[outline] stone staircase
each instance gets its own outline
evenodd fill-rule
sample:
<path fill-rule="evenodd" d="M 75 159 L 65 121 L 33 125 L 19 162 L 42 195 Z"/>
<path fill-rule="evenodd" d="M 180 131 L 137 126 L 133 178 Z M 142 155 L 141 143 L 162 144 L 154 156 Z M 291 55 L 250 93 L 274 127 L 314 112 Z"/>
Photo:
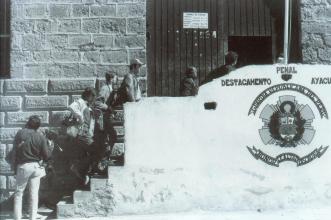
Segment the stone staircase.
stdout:
<path fill-rule="evenodd" d="M 107 215 L 107 213 L 111 212 L 111 207 L 113 207 L 111 194 L 109 182 L 107 178 L 102 178 L 92 177 L 90 181 L 90 190 L 78 190 L 74 191 L 72 197 L 65 198 L 57 204 L 57 218 L 63 218 L 84 217 L 84 218 L 96 216 L 103 216 Z M 106 198 L 105 195 L 109 195 Z"/>
<path fill-rule="evenodd" d="M 87 217 L 98 216 L 104 216 L 111 212 L 110 210 L 113 206 L 113 202 L 111 194 L 111 186 L 108 177 L 108 172 L 103 176 L 92 176 L 90 180 L 90 184 L 87 188 L 79 190 L 74 191 L 71 196 L 67 196 L 63 197 L 61 201 L 57 203 L 57 207 L 56 214 L 57 218 Z M 111 156 L 109 162 L 110 166 L 124 166 L 124 113 L 123 108 L 116 108 L 115 111 L 113 121 L 115 129 L 117 133 L 117 141 L 114 145 Z"/>

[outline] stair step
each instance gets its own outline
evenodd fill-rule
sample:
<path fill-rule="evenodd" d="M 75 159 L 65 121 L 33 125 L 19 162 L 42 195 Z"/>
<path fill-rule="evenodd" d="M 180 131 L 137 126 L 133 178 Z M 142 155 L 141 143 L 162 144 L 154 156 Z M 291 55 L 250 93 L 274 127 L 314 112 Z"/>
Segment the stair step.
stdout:
<path fill-rule="evenodd" d="M 101 188 L 103 188 L 107 186 L 108 184 L 109 186 L 109 179 L 106 177 L 101 177 L 103 176 L 97 177 L 95 177 L 95 176 L 91 178 L 90 183 L 90 188 L 92 192 Z"/>
<path fill-rule="evenodd" d="M 93 196 L 91 192 L 92 191 L 88 191 L 76 190 L 73 195 L 73 200 L 74 204 L 79 203 L 85 201 L 91 200 Z"/>
<path fill-rule="evenodd" d="M 63 200 L 57 203 L 57 218 L 69 218 L 74 217 L 75 213 L 75 206 L 72 202 L 68 202 L 68 201 Z"/>
<path fill-rule="evenodd" d="M 123 136 L 118 136 L 116 140 L 116 143 L 124 143 L 125 141 L 125 137 Z"/>
<path fill-rule="evenodd" d="M 114 130 L 116 131 L 118 137 L 119 136 L 124 136 L 125 132 L 124 126 L 123 125 L 121 126 L 114 126 Z"/>

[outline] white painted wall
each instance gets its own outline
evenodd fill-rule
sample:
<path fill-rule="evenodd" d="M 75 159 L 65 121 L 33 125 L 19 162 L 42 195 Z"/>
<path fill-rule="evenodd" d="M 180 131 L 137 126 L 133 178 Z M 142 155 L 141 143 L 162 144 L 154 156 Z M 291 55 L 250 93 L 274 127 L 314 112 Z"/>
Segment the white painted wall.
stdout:
<path fill-rule="evenodd" d="M 248 116 L 249 109 L 255 98 L 265 89 L 276 84 L 285 83 L 276 72 L 276 66 L 250 66 L 238 70 L 221 79 L 217 79 L 210 83 L 201 87 L 197 97 L 173 98 L 167 97 L 147 98 L 138 103 L 129 103 L 125 107 L 126 149 L 125 167 L 111 167 L 109 173 L 117 206 L 115 214 L 171 212 L 193 210 L 249 210 L 266 209 L 270 210 L 288 208 L 320 207 L 331 206 L 331 149 L 327 150 L 323 156 L 306 165 L 298 167 L 292 162 L 281 163 L 279 167 L 272 167 L 253 157 L 245 147 L 253 145 L 272 156 L 276 156 L 282 152 L 293 152 L 300 156 L 304 156 L 322 145 L 328 147 L 331 143 L 331 120 L 321 119 L 313 102 L 297 92 L 286 91 L 273 94 L 262 103 L 255 116 Z M 258 116 L 266 104 L 276 104 L 280 95 L 294 95 L 300 104 L 308 104 L 316 115 L 312 125 L 317 130 L 311 145 L 300 145 L 295 148 L 285 150 L 275 145 L 263 145 L 258 130 L 264 125 Z M 297 72 L 288 83 L 295 83 L 308 87 L 320 97 L 331 117 L 331 84 L 323 85 L 311 85 L 311 77 L 331 77 L 331 66 L 312 66 L 296 65 Z M 240 78 L 270 78 L 273 84 L 262 86 L 224 87 L 220 84 L 222 79 L 238 79 Z M 204 102 L 217 101 L 217 110 L 204 110 Z"/>

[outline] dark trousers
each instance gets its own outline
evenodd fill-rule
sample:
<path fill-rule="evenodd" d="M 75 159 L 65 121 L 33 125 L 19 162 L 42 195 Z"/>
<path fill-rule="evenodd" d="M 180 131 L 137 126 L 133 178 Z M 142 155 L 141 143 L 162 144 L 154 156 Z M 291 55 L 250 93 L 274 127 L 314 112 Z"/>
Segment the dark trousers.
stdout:
<path fill-rule="evenodd" d="M 97 163 L 103 156 L 105 151 L 104 149 L 104 145 L 101 143 L 94 141 L 92 143 L 88 142 L 83 139 L 81 139 L 78 137 L 76 141 L 76 145 L 79 149 L 79 153 L 77 163 L 77 167 L 79 172 L 81 176 L 87 175 L 90 171 L 93 171 L 93 168 Z"/>
<path fill-rule="evenodd" d="M 117 139 L 117 133 L 115 129 L 114 130 L 113 119 L 112 114 L 108 112 L 107 111 L 104 115 L 104 120 L 105 130 L 104 128 L 105 135 L 105 139 L 108 139 L 108 143 L 110 147 L 110 149 L 108 150 L 112 151 L 113 145 L 116 143 Z"/>

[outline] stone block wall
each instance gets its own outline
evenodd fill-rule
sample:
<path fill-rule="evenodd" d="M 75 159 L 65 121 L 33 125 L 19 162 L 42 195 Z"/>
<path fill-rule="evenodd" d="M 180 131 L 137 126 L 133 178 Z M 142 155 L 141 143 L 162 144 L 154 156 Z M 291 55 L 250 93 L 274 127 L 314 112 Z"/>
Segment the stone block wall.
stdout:
<path fill-rule="evenodd" d="M 9 165 L 5 162 L 5 157 L 12 147 L 12 141 L 17 131 L 23 126 L 30 115 L 37 114 L 42 118 L 42 127 L 48 128 L 59 127 L 60 123 L 67 111 L 68 105 L 87 87 L 99 88 L 103 82 L 104 74 L 111 69 L 119 78 L 118 85 L 123 77 L 129 70 L 128 64 L 131 58 L 136 57 L 146 63 L 146 42 L 145 33 L 146 5 L 145 0 L 11 0 L 11 58 L 10 79 L 0 80 L 0 181 L 1 201 L 9 196 L 15 186 L 15 179 Z M 146 94 L 146 67 L 143 66 L 140 76 L 140 81 L 143 93 Z"/>
<path fill-rule="evenodd" d="M 33 78 L 92 77 L 103 76 L 105 72 L 111 70 L 121 77 L 127 73 L 129 60 L 135 56 L 145 62 L 146 58 L 145 26 L 146 8 L 144 0 L 61 0 L 13 0 L 11 5 L 12 13 L 11 25 L 12 29 L 11 62 L 11 78 L 24 78 L 29 79 Z M 146 80 L 146 67 L 141 74 L 142 80 Z"/>
<path fill-rule="evenodd" d="M 321 64 L 331 64 L 331 0 L 301 0 L 301 20 L 302 42 L 302 46 L 303 62 L 306 63 L 312 64 L 316 63 Z"/>

